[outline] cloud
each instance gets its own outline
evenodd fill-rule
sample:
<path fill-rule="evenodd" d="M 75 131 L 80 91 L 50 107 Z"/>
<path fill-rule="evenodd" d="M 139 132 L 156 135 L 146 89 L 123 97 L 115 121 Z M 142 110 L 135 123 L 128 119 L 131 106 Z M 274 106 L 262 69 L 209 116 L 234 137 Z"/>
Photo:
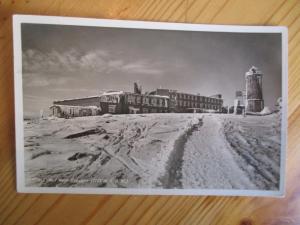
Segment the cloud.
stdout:
<path fill-rule="evenodd" d="M 56 82 L 63 83 L 59 80 L 54 81 L 48 80 L 51 73 L 56 78 L 61 76 L 65 77 L 70 76 L 74 76 L 82 74 L 106 73 L 108 74 L 113 72 L 142 74 L 147 75 L 157 75 L 162 74 L 161 66 L 157 63 L 154 63 L 149 60 L 141 60 L 127 59 L 126 56 L 121 57 L 120 55 L 115 54 L 102 50 L 92 50 L 85 52 L 79 52 L 78 50 L 72 49 L 68 51 L 61 52 L 54 50 L 45 53 L 35 49 L 29 49 L 23 52 L 23 72 L 29 74 L 38 74 L 42 77 L 34 77 L 37 79 L 27 83 L 33 86 L 46 86 L 50 84 L 54 84 Z"/>
<path fill-rule="evenodd" d="M 162 70 L 157 69 L 153 68 L 153 65 L 149 64 L 149 62 L 142 60 L 132 63 L 130 63 L 126 65 L 125 64 L 122 68 L 124 71 L 137 73 L 153 75 L 157 75 L 162 74 Z"/>
<path fill-rule="evenodd" d="M 24 93 L 24 98 L 30 101 L 49 101 L 49 98 L 48 97 L 40 96 L 25 94 Z"/>
<path fill-rule="evenodd" d="M 87 93 L 93 93 L 98 94 L 99 92 L 99 90 L 98 89 L 88 88 L 90 89 L 86 88 L 74 88 L 62 87 L 60 88 L 51 88 L 50 92 L 58 92 L 75 93 L 80 93 L 78 92 Z"/>
<path fill-rule="evenodd" d="M 26 87 L 47 87 L 53 85 L 62 85 L 66 84 L 69 80 L 69 78 L 67 77 L 58 77 L 51 75 L 46 76 L 48 77 L 42 76 L 45 74 L 37 73 L 24 73 L 23 76 L 23 85 Z"/>

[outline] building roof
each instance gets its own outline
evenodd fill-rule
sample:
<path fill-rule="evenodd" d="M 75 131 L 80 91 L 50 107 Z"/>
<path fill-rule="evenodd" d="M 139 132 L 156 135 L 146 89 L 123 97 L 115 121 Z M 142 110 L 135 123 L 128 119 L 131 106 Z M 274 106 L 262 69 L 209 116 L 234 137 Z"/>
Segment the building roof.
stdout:
<path fill-rule="evenodd" d="M 159 95 L 145 95 L 148 96 L 152 96 L 150 97 L 154 96 L 152 97 L 164 98 L 169 99 L 170 97 L 169 96 Z"/>
<path fill-rule="evenodd" d="M 246 76 L 255 75 L 262 75 L 262 72 L 258 70 L 258 68 L 254 66 L 253 66 L 249 69 L 250 70 L 246 72 Z"/>
<path fill-rule="evenodd" d="M 101 96 L 114 95 L 118 95 L 126 93 L 123 91 L 107 91 L 109 92 L 105 92 L 101 94 Z"/>
<path fill-rule="evenodd" d="M 82 97 L 72 98 L 60 100 L 54 100 L 54 102 L 61 102 L 75 100 L 85 99 L 94 98 L 100 97 L 100 95 L 96 95 L 94 96 L 90 96 Z"/>
<path fill-rule="evenodd" d="M 99 109 L 99 107 L 95 106 L 78 106 L 70 105 L 66 105 L 52 104 L 54 105 L 50 106 L 50 108 L 55 107 L 59 107 L 63 109 L 64 108 L 77 108 L 81 109 L 79 108 L 84 109 Z"/>

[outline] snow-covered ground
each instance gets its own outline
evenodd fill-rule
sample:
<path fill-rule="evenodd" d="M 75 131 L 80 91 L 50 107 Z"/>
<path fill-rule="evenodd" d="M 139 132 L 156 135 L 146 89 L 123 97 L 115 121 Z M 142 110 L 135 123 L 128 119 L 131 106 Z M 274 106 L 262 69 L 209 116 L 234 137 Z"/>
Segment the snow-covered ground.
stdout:
<path fill-rule="evenodd" d="M 196 187 L 219 189 L 252 189 L 275 190 L 279 188 L 280 130 L 279 116 L 274 114 L 266 116 L 249 116 L 245 117 L 234 115 L 206 115 L 203 120 L 203 126 L 199 129 L 195 130 L 185 145 L 185 149 L 183 158 L 182 179 L 182 186 L 185 188 L 198 188 Z"/>
<path fill-rule="evenodd" d="M 165 166 L 176 139 L 194 124 L 198 122 L 197 115 L 181 114 L 143 114 L 138 115 L 108 115 L 92 117 L 85 117 L 69 119 L 64 119 L 42 120 L 38 122 L 25 122 L 25 163 L 26 183 L 30 186 L 64 186 L 115 187 L 160 187 L 161 183 L 158 178 L 165 173 Z"/>
<path fill-rule="evenodd" d="M 279 180 L 280 134 L 279 130 L 280 126 L 278 115 L 258 116 L 248 116 L 244 118 L 240 116 L 215 114 L 138 114 L 136 115 L 108 115 L 67 119 L 54 118 L 47 120 L 25 121 L 25 177 L 27 186 L 109 187 L 160 188 L 225 188 L 248 189 L 277 189 Z"/>

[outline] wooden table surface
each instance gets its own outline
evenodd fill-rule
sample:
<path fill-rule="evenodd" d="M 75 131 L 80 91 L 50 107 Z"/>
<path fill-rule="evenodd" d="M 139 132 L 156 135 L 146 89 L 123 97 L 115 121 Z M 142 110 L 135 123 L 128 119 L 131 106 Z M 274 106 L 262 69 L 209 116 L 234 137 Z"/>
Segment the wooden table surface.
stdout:
<path fill-rule="evenodd" d="M 258 224 L 269 225 L 300 224 L 300 94 L 300 0 L 149 0 L 96 0 L 92 1 L 74 0 L 61 1 L 57 0 L 0 0 L 0 224 L 8 225 L 13 224 L 27 225 L 42 224 L 73 224 L 129 224 L 191 224 L 254 225 Z M 287 175 L 287 189 L 285 198 L 226 197 L 219 197 L 129 196 L 73 195 L 41 194 L 16 194 L 15 166 L 13 78 L 12 33 L 12 17 L 14 13 L 29 14 L 120 19 L 179 22 L 211 24 L 260 25 L 281 25 L 289 27 L 289 77 L 288 126 Z"/>

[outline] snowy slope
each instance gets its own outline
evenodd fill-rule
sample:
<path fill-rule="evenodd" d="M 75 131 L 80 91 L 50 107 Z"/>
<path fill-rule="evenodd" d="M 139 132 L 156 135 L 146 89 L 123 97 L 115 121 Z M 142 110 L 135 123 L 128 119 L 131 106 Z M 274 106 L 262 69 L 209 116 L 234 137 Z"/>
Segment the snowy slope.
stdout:
<path fill-rule="evenodd" d="M 25 153 L 26 183 L 30 186 L 62 186 L 117 187 L 159 187 L 161 184 L 158 179 L 164 174 L 167 161 L 176 139 L 194 124 L 198 122 L 196 115 L 182 114 L 148 114 L 146 115 L 107 115 L 95 117 L 86 117 L 70 119 L 65 119 L 43 120 L 37 123 L 27 122 L 25 126 Z"/>
<path fill-rule="evenodd" d="M 25 177 L 27 186 L 51 186 L 102 187 L 183 188 L 262 189 L 278 189 L 279 179 L 280 144 L 280 121 L 278 115 L 258 116 L 248 116 L 244 119 L 242 116 L 221 114 L 139 114 L 135 115 L 108 115 L 67 119 L 54 118 L 47 120 L 25 121 Z"/>
<path fill-rule="evenodd" d="M 224 134 L 222 130 L 222 125 L 220 117 L 213 115 L 206 115 L 203 120 L 203 126 L 193 133 L 186 143 L 183 161 L 184 161 L 182 170 L 183 174 L 183 188 L 194 188 L 199 187 L 216 189 L 220 188 L 229 189 L 233 188 L 236 189 L 240 189 L 246 187 L 253 189 L 255 187 L 244 172 L 236 162 L 230 150 L 230 146 L 226 141 Z"/>
<path fill-rule="evenodd" d="M 230 144 L 233 156 L 240 167 L 244 170 L 251 181 L 255 184 L 258 189 L 277 190 L 279 189 L 280 177 L 280 152 L 281 146 L 280 139 L 281 141 L 280 122 L 280 114 L 272 114 L 265 116 L 248 116 L 245 118 L 241 117 L 231 118 L 225 118 L 223 122 L 223 128 L 226 139 Z"/>
<path fill-rule="evenodd" d="M 249 116 L 245 117 L 233 115 L 205 115 L 203 119 L 203 125 L 191 135 L 186 144 L 183 158 L 182 177 L 183 188 L 192 188 L 235 189 L 249 189 L 278 190 L 279 186 L 280 156 L 280 117 L 276 114 L 265 116 Z"/>

